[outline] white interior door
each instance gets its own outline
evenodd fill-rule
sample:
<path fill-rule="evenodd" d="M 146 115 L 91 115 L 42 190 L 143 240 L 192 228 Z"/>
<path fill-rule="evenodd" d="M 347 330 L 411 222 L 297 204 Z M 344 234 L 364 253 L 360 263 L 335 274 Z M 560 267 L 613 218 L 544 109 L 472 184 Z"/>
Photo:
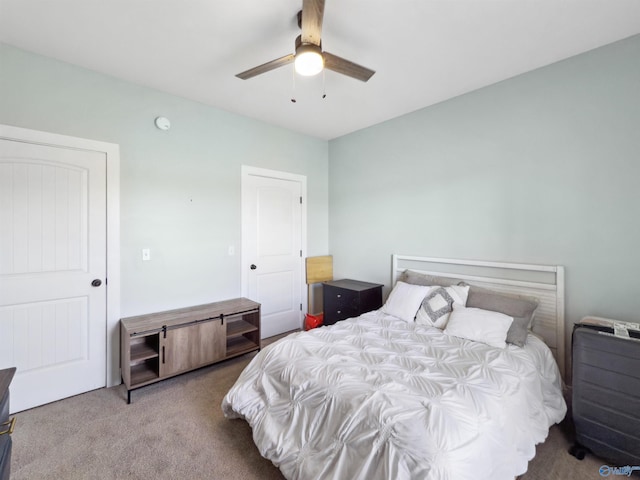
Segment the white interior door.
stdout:
<path fill-rule="evenodd" d="M 245 169 L 242 186 L 243 198 L 242 241 L 243 295 L 261 304 L 261 336 L 264 338 L 300 328 L 302 324 L 302 307 L 303 273 L 302 269 L 303 239 L 303 196 L 304 182 L 297 176 L 285 174 L 278 176 L 278 172 L 268 172 L 248 173 Z"/>
<path fill-rule="evenodd" d="M 11 410 L 19 411 L 104 386 L 106 379 L 106 159 L 106 153 L 2 139 L 0 143 L 0 368 L 18 367 L 11 387 Z"/>

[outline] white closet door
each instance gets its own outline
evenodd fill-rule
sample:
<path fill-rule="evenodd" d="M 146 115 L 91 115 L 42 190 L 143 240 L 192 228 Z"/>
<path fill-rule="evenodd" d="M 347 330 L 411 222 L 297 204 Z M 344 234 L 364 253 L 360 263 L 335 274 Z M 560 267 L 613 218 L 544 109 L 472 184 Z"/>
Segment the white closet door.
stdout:
<path fill-rule="evenodd" d="M 2 139 L 0 143 L 0 368 L 18 367 L 11 387 L 12 411 L 19 411 L 104 386 L 106 379 L 106 153 Z"/>
<path fill-rule="evenodd" d="M 303 211 L 301 203 L 302 193 L 301 181 L 251 174 L 243 176 L 243 265 L 246 287 L 242 290 L 250 299 L 261 303 L 261 337 L 265 338 L 289 331 L 301 328 L 302 320 L 302 225 Z"/>

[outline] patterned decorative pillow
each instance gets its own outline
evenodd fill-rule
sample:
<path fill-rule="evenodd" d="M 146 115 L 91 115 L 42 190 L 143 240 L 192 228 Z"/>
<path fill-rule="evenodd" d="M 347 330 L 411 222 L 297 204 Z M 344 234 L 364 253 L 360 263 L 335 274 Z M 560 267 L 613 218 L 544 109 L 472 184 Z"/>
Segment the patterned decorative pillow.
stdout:
<path fill-rule="evenodd" d="M 465 306 L 467 301 L 469 286 L 461 286 L 456 285 L 447 287 L 437 286 L 431 287 L 428 293 L 423 300 L 416 316 L 417 323 L 444 329 L 449 319 L 454 304 Z"/>

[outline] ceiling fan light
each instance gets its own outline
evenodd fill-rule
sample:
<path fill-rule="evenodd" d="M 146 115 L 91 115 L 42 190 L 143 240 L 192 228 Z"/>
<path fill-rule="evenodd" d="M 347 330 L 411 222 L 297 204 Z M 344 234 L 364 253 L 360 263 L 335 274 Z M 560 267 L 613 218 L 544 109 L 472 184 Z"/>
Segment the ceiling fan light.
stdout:
<path fill-rule="evenodd" d="M 324 67 L 324 61 L 321 52 L 317 46 L 301 46 L 296 52 L 294 64 L 295 66 L 295 71 L 299 74 L 305 76 L 312 76 L 321 72 Z"/>

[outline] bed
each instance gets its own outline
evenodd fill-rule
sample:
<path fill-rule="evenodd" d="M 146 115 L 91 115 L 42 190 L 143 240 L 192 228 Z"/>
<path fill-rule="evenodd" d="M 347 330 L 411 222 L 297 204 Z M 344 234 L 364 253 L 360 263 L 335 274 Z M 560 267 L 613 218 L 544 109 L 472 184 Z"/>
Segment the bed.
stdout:
<path fill-rule="evenodd" d="M 254 441 L 262 455 L 276 464 L 287 479 L 511 479 L 525 472 L 537 444 L 545 440 L 550 426 L 562 420 L 566 412 L 559 363 L 554 357 L 562 349 L 564 328 L 556 328 L 563 320 L 563 267 L 436 259 L 393 254 L 391 282 L 394 287 L 382 309 L 329 326 L 292 334 L 263 349 L 248 365 L 223 400 L 222 407 L 226 418 L 243 418 L 251 425 Z M 520 299 L 536 304 L 534 317 L 527 319 L 522 346 L 506 342 L 517 316 L 472 306 L 497 293 L 506 303 Z M 443 296 L 453 300 L 443 307 Z"/>

